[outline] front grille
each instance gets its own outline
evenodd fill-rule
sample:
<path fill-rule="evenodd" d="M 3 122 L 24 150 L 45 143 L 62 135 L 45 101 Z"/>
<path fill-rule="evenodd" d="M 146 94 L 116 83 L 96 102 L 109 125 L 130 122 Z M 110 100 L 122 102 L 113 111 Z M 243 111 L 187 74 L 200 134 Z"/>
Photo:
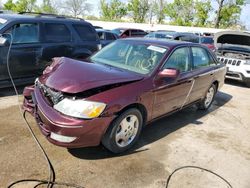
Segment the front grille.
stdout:
<path fill-rule="evenodd" d="M 58 103 L 63 99 L 63 95 L 62 92 L 57 91 L 53 89 L 52 89 L 45 85 L 40 83 L 39 81 L 35 81 L 37 82 L 35 83 L 37 87 L 41 90 L 43 94 L 46 98 L 48 101 L 49 102 L 53 104 L 51 105 L 54 105 Z"/>
<path fill-rule="evenodd" d="M 232 73 L 228 73 L 225 75 L 236 78 L 240 78 L 239 74 Z"/>
<path fill-rule="evenodd" d="M 222 57 L 218 57 L 218 60 L 223 63 L 226 64 L 234 66 L 240 66 L 242 62 L 242 60 L 233 59 L 233 58 Z"/>

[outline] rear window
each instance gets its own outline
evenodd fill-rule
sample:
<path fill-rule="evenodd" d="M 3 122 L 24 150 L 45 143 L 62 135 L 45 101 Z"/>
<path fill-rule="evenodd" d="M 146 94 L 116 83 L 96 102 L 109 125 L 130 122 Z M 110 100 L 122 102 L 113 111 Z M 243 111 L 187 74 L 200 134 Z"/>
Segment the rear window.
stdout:
<path fill-rule="evenodd" d="M 76 25 L 73 25 L 74 28 L 78 34 L 81 39 L 81 40 L 86 41 L 96 41 L 97 39 L 96 31 L 95 33 L 94 31 L 90 26 L 86 25 L 74 24 Z"/>
<path fill-rule="evenodd" d="M 204 44 L 213 44 L 214 42 L 213 38 L 207 37 L 202 37 L 201 39 L 201 43 Z"/>
<path fill-rule="evenodd" d="M 71 34 L 69 30 L 66 25 L 58 23 L 46 23 L 45 26 L 45 38 L 46 42 L 67 42 L 71 41 Z"/>

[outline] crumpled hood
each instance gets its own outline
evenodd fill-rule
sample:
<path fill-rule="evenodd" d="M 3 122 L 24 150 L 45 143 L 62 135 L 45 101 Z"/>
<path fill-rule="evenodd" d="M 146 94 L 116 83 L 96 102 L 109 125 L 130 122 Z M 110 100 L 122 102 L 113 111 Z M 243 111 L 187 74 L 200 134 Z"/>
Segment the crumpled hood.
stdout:
<path fill-rule="evenodd" d="M 67 93 L 77 93 L 107 85 L 141 80 L 144 77 L 135 73 L 123 70 L 109 66 L 100 64 L 79 61 L 68 58 L 63 57 L 61 58 L 54 58 L 53 62 L 50 66 L 46 68 L 43 75 L 39 79 L 41 83 L 53 89 Z"/>
<path fill-rule="evenodd" d="M 235 47 L 246 48 L 250 48 L 250 33 L 246 32 L 234 31 L 222 31 L 224 32 L 219 32 L 215 34 L 214 38 L 214 42 L 215 46 L 217 49 L 222 48 Z"/>

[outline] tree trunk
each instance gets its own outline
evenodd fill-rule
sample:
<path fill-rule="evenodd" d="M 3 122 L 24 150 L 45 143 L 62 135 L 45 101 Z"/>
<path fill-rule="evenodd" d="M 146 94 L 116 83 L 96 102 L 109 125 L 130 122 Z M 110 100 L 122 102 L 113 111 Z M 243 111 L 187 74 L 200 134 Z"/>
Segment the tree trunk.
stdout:
<path fill-rule="evenodd" d="M 224 0 L 217 0 L 217 1 L 219 5 L 219 7 L 217 13 L 215 24 L 215 28 L 219 28 L 220 24 L 221 16 L 221 10 L 223 6 Z"/>

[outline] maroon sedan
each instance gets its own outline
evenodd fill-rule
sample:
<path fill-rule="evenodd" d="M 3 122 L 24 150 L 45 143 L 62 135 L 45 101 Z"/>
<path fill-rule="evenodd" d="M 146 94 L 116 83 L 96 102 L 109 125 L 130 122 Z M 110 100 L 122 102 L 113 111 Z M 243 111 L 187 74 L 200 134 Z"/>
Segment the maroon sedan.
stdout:
<path fill-rule="evenodd" d="M 65 58 L 55 58 L 51 66 L 46 68 L 43 75 L 37 79 L 34 86 L 25 87 L 23 109 L 31 113 L 35 118 L 41 131 L 51 143 L 66 147 L 78 147 L 95 146 L 101 143 L 111 151 L 117 153 L 125 151 L 135 144 L 145 124 L 196 103 L 199 109 L 208 109 L 211 104 L 218 89 L 223 85 L 226 70 L 224 65 L 217 62 L 216 58 L 203 45 L 174 41 L 163 41 L 152 39 L 121 39 L 110 44 L 94 55 L 86 62 Z"/>

